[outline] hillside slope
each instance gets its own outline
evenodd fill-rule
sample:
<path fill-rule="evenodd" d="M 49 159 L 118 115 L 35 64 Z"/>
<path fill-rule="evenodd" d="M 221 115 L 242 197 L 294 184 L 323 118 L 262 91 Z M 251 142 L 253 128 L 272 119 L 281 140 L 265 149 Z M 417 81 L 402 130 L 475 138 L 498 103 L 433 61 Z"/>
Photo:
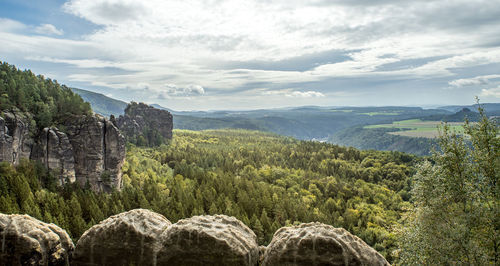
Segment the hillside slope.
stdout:
<path fill-rule="evenodd" d="M 108 97 L 102 94 L 80 89 L 75 88 L 71 88 L 74 92 L 81 96 L 85 101 L 90 103 L 94 112 L 104 116 L 110 117 L 108 116 L 113 115 L 117 117 L 124 114 L 124 111 L 128 103 Z"/>

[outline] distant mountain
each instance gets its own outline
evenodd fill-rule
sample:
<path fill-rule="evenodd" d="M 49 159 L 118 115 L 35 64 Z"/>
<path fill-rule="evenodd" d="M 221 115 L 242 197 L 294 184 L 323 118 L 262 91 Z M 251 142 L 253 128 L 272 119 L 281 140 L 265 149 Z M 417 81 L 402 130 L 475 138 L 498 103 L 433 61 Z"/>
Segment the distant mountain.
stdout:
<path fill-rule="evenodd" d="M 454 105 L 438 107 L 438 109 L 440 109 L 455 113 L 459 112 L 465 108 L 469 109 L 474 112 L 477 112 L 478 107 L 477 104 L 473 104 L 475 105 Z M 494 116 L 496 116 L 500 115 L 500 103 L 481 103 L 480 105 L 482 106 L 485 111 L 487 115 Z"/>
<path fill-rule="evenodd" d="M 170 111 L 168 112 L 172 113 L 177 113 L 177 112 L 173 110 L 162 106 L 158 104 L 152 104 L 149 106 L 151 106 L 158 109 Z"/>
<path fill-rule="evenodd" d="M 104 116 L 108 116 L 112 115 L 116 116 L 123 115 L 126 107 L 127 103 L 122 101 L 111 98 L 102 94 L 80 89 L 75 88 L 71 88 L 74 92 L 78 94 L 86 101 L 90 103 L 94 112 Z"/>
<path fill-rule="evenodd" d="M 467 107 L 464 107 L 458 111 L 454 114 L 444 115 L 435 115 L 429 116 L 422 118 L 422 120 L 431 121 L 457 122 L 461 122 L 465 121 L 466 117 L 469 121 L 473 122 L 477 121 L 481 118 L 480 117 L 479 113 L 477 112 L 477 108 L 472 110 Z M 488 116 L 494 115 L 495 111 L 491 112 L 486 112 Z"/>

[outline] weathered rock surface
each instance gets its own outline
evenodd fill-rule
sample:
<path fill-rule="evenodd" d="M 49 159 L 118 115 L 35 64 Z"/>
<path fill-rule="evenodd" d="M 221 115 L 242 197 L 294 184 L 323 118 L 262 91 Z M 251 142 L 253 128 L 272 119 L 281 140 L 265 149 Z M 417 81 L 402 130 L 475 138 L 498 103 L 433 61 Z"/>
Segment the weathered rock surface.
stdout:
<path fill-rule="evenodd" d="M 173 119 L 172 114 L 165 110 L 158 109 L 143 103 L 135 103 L 133 102 L 128 105 L 125 111 L 125 115 L 121 116 L 117 119 L 117 127 L 123 132 L 127 138 L 136 137 L 144 134 L 144 129 L 153 129 L 159 132 L 162 137 L 168 139 L 172 139 Z"/>
<path fill-rule="evenodd" d="M 60 131 L 56 128 L 44 128 L 34 144 L 31 155 L 31 159 L 41 161 L 50 171 L 57 171 L 60 180 L 59 184 L 65 184 L 67 179 L 71 183 L 76 180 L 75 171 L 75 163 L 73 149 L 66 134 Z"/>
<path fill-rule="evenodd" d="M 29 125 L 25 116 L 16 112 L 4 112 L 4 118 L 0 117 L 0 161 L 6 161 L 15 164 L 19 163 L 20 158 L 29 158 L 33 141 L 29 136 Z"/>
<path fill-rule="evenodd" d="M 121 189 L 121 167 L 125 159 L 125 138 L 121 134 L 114 124 L 100 116 L 84 116 L 78 117 L 73 120 L 67 125 L 68 137 L 73 148 L 75 164 L 75 171 L 76 179 L 83 187 L 88 183 L 94 191 L 102 191 L 109 192 L 114 188 Z"/>
<path fill-rule="evenodd" d="M 89 229 L 81 236 L 75 248 L 69 236 L 65 231 L 53 224 L 46 224 L 27 215 L 10 215 L 0 214 L 0 265 L 75 265 L 80 266 L 119 265 L 262 265 L 389 265 L 385 258 L 357 237 L 342 229 L 319 223 L 311 223 L 290 227 L 283 227 L 276 232 L 269 246 L 257 246 L 256 235 L 240 221 L 235 218 L 223 215 L 209 216 L 197 216 L 179 221 L 173 225 L 162 215 L 143 209 L 136 209 L 110 217 Z"/>
<path fill-rule="evenodd" d="M 27 215 L 6 215 L 0 213 L 0 238 L 1 242 L 0 257 L 0 265 L 69 265 L 69 259 L 74 249 L 74 246 L 69 236 L 64 230 L 53 224 L 44 223 L 33 218 Z"/>
<path fill-rule="evenodd" d="M 59 174 L 60 183 L 77 181 L 83 186 L 89 184 L 93 190 L 108 192 L 114 188 L 121 189 L 121 167 L 125 159 L 125 138 L 114 124 L 105 118 L 98 116 L 80 116 L 73 119 L 65 125 L 67 134 L 55 128 L 45 128 L 36 134 L 34 138 L 30 137 L 29 120 L 25 115 L 14 112 L 4 112 L 4 118 L 0 117 L 0 161 L 6 161 L 17 165 L 22 157 L 40 161 L 49 169 Z"/>
<path fill-rule="evenodd" d="M 181 220 L 167 228 L 162 235 L 162 247 L 157 256 L 158 265 L 256 265 L 259 259 L 259 248 L 256 241 L 256 235 L 249 228 L 236 218 L 223 215 L 217 215 L 215 216 L 195 216 L 191 218 Z"/>
<path fill-rule="evenodd" d="M 343 228 L 335 228 L 331 226 L 319 223 L 309 223 L 297 226 L 281 228 L 275 233 L 271 242 L 265 252 L 262 265 L 389 265 L 385 258 L 364 242 L 359 238 L 351 234 Z"/>
<path fill-rule="evenodd" d="M 143 209 L 136 209 L 113 216 L 92 227 L 83 234 L 77 243 L 73 258 L 72 265 L 156 265 L 156 253 L 161 247 L 160 240 L 160 236 L 164 229 L 171 224 L 166 218 L 159 214 Z"/>

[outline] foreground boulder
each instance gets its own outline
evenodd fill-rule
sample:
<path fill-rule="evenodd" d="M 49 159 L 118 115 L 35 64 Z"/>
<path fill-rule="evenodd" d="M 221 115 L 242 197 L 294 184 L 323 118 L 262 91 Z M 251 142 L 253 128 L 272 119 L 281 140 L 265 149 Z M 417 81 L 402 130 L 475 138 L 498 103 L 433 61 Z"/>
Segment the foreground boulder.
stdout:
<path fill-rule="evenodd" d="M 69 259 L 74 248 L 74 246 L 69 236 L 64 230 L 53 224 L 44 223 L 27 215 L 6 215 L 0 213 L 0 239 L 1 243 L 0 256 L 0 265 L 69 265 Z"/>
<path fill-rule="evenodd" d="M 157 256 L 158 265 L 256 265 L 259 259 L 259 248 L 256 241 L 256 235 L 249 228 L 236 218 L 223 215 L 218 215 L 214 216 L 195 216 L 191 218 L 178 221 L 177 223 L 169 227 L 162 235 L 163 246 Z"/>
<path fill-rule="evenodd" d="M 271 242 L 267 248 L 263 257 L 262 265 L 389 265 L 385 258 L 364 242 L 359 238 L 351 234 L 343 228 L 335 228 L 331 226 L 319 223 L 309 223 L 291 227 L 284 227 L 280 229 L 275 233 Z"/>
<path fill-rule="evenodd" d="M 164 216 L 145 209 L 136 209 L 113 216 L 92 227 L 83 234 L 77 243 L 73 258 L 72 265 L 156 265 L 156 253 L 160 247 L 160 242 L 159 238 L 161 234 L 171 223 Z"/>

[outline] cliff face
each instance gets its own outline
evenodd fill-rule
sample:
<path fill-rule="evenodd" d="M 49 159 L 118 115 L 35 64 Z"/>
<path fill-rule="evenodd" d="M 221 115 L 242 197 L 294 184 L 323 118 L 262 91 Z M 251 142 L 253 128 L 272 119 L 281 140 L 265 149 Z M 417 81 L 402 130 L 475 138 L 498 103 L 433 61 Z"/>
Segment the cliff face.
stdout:
<path fill-rule="evenodd" d="M 0 117 L 0 161 L 6 161 L 15 164 L 19 162 L 20 158 L 29 158 L 33 141 L 29 136 L 29 126 L 26 117 L 20 114 L 8 112 L 4 114 L 5 118 Z"/>
<path fill-rule="evenodd" d="M 74 153 L 68 138 L 66 134 L 60 131 L 56 128 L 44 128 L 37 138 L 32 150 L 30 157 L 33 160 L 37 160 L 43 163 L 46 167 L 48 169 L 59 174 L 60 184 L 63 184 L 67 181 L 72 182 L 76 181 Z"/>
<path fill-rule="evenodd" d="M 121 167 L 125 158 L 125 139 L 116 126 L 108 120 L 99 116 L 82 116 L 72 121 L 67 125 L 68 129 L 68 136 L 74 152 L 76 180 L 83 186 L 88 182 L 92 189 L 96 191 L 103 191 L 107 192 L 114 188 L 121 189 Z"/>
<path fill-rule="evenodd" d="M 84 116 L 76 117 L 65 125 L 67 134 L 55 128 L 43 128 L 34 138 L 30 137 L 28 125 L 26 117 L 8 112 L 4 114 L 5 118 L 0 118 L 0 161 L 7 161 L 14 164 L 19 163 L 20 158 L 27 158 L 41 162 L 50 170 L 58 175 L 61 183 L 78 181 L 80 185 L 84 186 L 88 184 L 93 190 L 107 192 L 115 188 L 120 190 L 121 182 L 121 167 L 125 159 L 125 139 L 113 123 L 100 116 Z"/>
<path fill-rule="evenodd" d="M 121 116 L 117 119 L 117 126 L 129 140 L 137 144 L 141 145 L 139 139 L 142 138 L 147 142 L 145 144 L 153 145 L 157 144 L 158 138 L 168 139 L 172 139 L 173 119 L 172 115 L 170 112 L 152 107 L 143 103 L 130 103 L 125 110 L 125 115 Z"/>

